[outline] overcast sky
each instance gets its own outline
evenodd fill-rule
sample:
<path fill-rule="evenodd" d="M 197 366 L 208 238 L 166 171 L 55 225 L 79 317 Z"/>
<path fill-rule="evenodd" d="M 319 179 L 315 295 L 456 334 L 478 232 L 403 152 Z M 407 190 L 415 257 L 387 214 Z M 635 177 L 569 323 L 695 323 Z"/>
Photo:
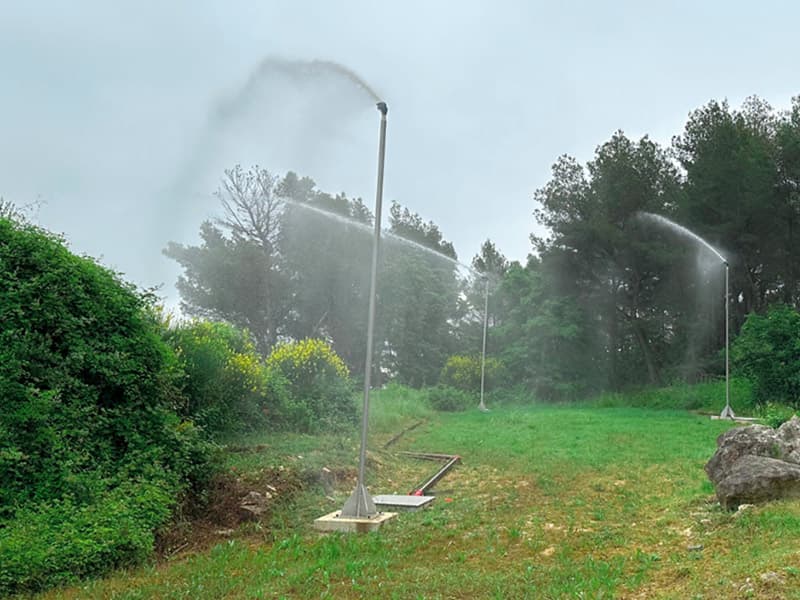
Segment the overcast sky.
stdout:
<path fill-rule="evenodd" d="M 565 152 L 585 161 L 618 128 L 634 138 L 647 134 L 665 145 L 680 132 L 689 112 L 714 99 L 728 99 L 734 107 L 753 93 L 784 109 L 800 90 L 797 75 L 799 4 L 792 1 L 530 1 L 370 2 L 366 1 L 138 2 L 109 1 L 53 2 L 0 2 L 0 196 L 21 205 L 40 199 L 39 224 L 65 235 L 74 251 L 91 254 L 143 287 L 163 283 L 169 297 L 178 269 L 159 253 L 168 240 L 194 242 L 199 224 L 219 211 L 212 194 L 224 169 L 236 164 L 262 166 L 281 175 L 290 169 L 313 178 L 321 190 L 359 196 L 373 206 L 379 114 L 370 100 L 342 81 L 292 82 L 277 76 L 262 83 L 234 116 L 220 120 L 215 109 L 234 100 L 258 64 L 267 57 L 337 61 L 362 76 L 389 104 L 385 201 L 396 200 L 438 225 L 466 263 L 490 237 L 509 258 L 524 260 L 530 249 L 528 234 L 535 230 L 532 194 L 548 180 L 552 163 Z"/>

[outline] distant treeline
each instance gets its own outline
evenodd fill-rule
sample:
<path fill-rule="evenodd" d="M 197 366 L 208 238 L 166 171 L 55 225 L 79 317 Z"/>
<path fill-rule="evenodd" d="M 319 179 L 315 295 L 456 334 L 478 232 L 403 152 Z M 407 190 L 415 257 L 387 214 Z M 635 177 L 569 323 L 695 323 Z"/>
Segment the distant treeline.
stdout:
<path fill-rule="evenodd" d="M 776 112 L 764 101 L 753 96 L 737 110 L 715 100 L 690 114 L 684 129 L 667 149 L 646 137 L 633 141 L 619 131 L 597 148 L 594 158 L 585 165 L 566 155 L 555 161 L 551 179 L 534 194 L 534 219 L 550 232 L 544 237 L 531 236 L 532 252 L 526 264 L 509 263 L 488 239 L 471 262 L 475 271 L 491 275 L 489 353 L 504 363 L 509 382 L 527 386 L 543 399 L 572 398 L 634 385 L 703 379 L 723 374 L 725 270 L 718 258 L 691 240 L 637 216 L 642 211 L 662 215 L 694 231 L 719 250 L 730 262 L 731 331 L 735 335 L 750 312 L 763 312 L 772 303 L 798 304 L 800 209 L 800 101 L 795 99 L 789 112 Z M 363 201 L 317 191 L 313 181 L 290 173 L 281 180 L 264 170 L 236 168 L 228 172 L 218 195 L 224 208 L 220 220 L 202 225 L 200 247 L 169 246 L 165 252 L 185 268 L 179 287 L 187 314 L 225 319 L 250 329 L 264 352 L 282 338 L 326 337 L 356 373 L 363 366 L 372 216 Z M 383 248 L 379 285 L 376 376 L 418 386 L 435 383 L 451 354 L 477 354 L 480 348 L 483 301 L 481 280 L 458 271 L 456 264 L 389 239 Z M 450 257 L 457 256 L 436 225 L 394 203 L 390 209 L 390 231 Z M 361 225 L 338 221 L 306 207 L 332 212 Z"/>

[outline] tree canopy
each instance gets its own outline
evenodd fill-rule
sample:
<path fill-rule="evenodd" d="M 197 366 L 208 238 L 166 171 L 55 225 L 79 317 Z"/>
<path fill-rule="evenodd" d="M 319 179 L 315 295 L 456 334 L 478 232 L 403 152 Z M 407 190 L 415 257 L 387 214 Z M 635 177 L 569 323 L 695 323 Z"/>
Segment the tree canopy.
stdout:
<path fill-rule="evenodd" d="M 776 301 L 797 308 L 800 294 L 800 243 L 800 100 L 794 99 L 789 111 L 779 112 L 755 96 L 736 109 L 715 100 L 692 112 L 682 130 L 666 148 L 646 136 L 636 140 L 616 131 L 584 165 L 566 154 L 555 161 L 550 179 L 535 192 L 533 217 L 548 233 L 531 237 L 532 251 L 525 264 L 507 261 L 493 240 L 485 240 L 466 271 L 439 226 L 395 202 L 389 209 L 389 235 L 384 237 L 379 284 L 376 382 L 390 377 L 414 385 L 433 385 L 449 356 L 479 352 L 486 286 L 489 292 L 489 352 L 506 363 L 510 381 L 526 385 L 545 398 L 575 397 L 599 390 L 716 376 L 723 372 L 725 272 L 717 258 L 692 240 L 642 217 L 643 213 L 660 215 L 696 233 L 721 252 L 730 264 L 730 325 L 735 336 L 749 312 L 762 313 Z M 329 340 L 355 373 L 362 366 L 373 216 L 361 200 L 319 191 L 313 180 L 289 172 L 282 179 L 264 170 L 236 168 L 226 173 L 219 191 L 224 217 L 201 226 L 201 246 L 170 245 L 165 252 L 185 268 L 179 286 L 187 313 L 225 319 L 251 330 L 263 351 L 280 340 L 319 336 Z"/>

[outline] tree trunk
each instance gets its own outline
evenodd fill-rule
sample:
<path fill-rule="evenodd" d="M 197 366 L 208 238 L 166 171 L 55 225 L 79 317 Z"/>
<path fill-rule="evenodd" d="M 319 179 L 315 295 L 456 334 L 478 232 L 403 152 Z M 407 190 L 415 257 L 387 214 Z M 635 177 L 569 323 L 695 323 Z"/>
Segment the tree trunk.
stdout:
<path fill-rule="evenodd" d="M 660 385 L 660 376 L 658 368 L 655 364 L 650 346 L 644 331 L 639 322 L 634 320 L 631 324 L 636 338 L 644 359 L 648 373 L 648 380 L 651 385 Z"/>

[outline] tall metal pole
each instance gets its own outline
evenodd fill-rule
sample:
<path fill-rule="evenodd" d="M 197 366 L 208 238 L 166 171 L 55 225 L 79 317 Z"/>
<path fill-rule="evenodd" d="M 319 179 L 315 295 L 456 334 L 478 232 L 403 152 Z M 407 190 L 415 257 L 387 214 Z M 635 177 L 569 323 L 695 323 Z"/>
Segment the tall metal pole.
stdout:
<path fill-rule="evenodd" d="M 484 399 L 485 377 L 486 344 L 487 339 L 488 317 L 489 282 L 488 277 L 484 277 L 485 281 L 484 306 L 483 333 L 482 345 L 481 368 L 480 397 L 479 410 L 485 412 L 489 411 L 486 407 Z"/>
<path fill-rule="evenodd" d="M 734 419 L 735 415 L 730 405 L 730 389 L 729 356 L 729 267 L 729 263 L 725 261 L 725 324 L 725 375 L 726 397 L 726 404 L 720 416 L 722 418 Z"/>
<path fill-rule="evenodd" d="M 369 406 L 369 398 L 371 381 L 374 323 L 376 303 L 376 287 L 381 225 L 385 150 L 385 142 L 388 108 L 385 102 L 378 102 L 377 107 L 381 114 L 378 162 L 378 171 L 375 207 L 375 216 L 371 273 L 366 352 L 364 382 L 364 393 L 358 478 L 356 487 L 352 494 L 343 507 L 340 516 L 350 518 L 369 518 L 375 516 L 377 512 L 374 501 L 366 489 L 365 480 L 366 450 L 368 428 Z"/>

